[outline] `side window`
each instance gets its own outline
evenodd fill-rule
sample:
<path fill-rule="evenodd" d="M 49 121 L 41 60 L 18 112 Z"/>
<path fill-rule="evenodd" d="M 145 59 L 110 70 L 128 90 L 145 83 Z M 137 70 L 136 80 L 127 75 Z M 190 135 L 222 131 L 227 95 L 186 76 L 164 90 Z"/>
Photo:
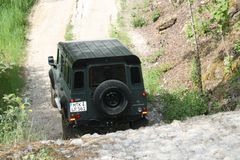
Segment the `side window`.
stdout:
<path fill-rule="evenodd" d="M 75 89 L 79 89 L 84 87 L 84 73 L 81 71 L 77 71 L 79 72 L 75 72 L 74 77 L 74 87 Z"/>
<path fill-rule="evenodd" d="M 69 76 L 69 66 L 67 62 L 64 64 L 64 79 L 68 85 L 69 83 L 70 85 Z"/>
<path fill-rule="evenodd" d="M 136 84 L 141 83 L 141 78 L 140 71 L 139 67 L 131 67 L 130 71 L 131 77 L 131 82 L 132 84 Z"/>
<path fill-rule="evenodd" d="M 65 61 L 64 57 L 61 53 L 61 60 L 60 58 L 61 63 L 60 61 L 61 65 L 60 63 L 61 67 L 61 72 L 63 72 L 64 65 Z"/>
<path fill-rule="evenodd" d="M 59 48 L 57 51 L 57 64 L 59 64 Z"/>

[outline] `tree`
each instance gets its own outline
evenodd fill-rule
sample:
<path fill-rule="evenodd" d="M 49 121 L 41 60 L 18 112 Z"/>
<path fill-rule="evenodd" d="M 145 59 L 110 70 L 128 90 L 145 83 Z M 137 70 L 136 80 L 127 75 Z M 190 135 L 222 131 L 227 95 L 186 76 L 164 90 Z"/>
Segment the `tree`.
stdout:
<path fill-rule="evenodd" d="M 198 89 L 201 94 L 203 93 L 202 79 L 201 66 L 200 54 L 198 41 L 196 33 L 195 24 L 193 13 L 192 5 L 193 1 L 194 0 L 188 0 L 189 8 L 191 19 L 191 24 L 193 35 L 195 45 L 194 43 L 194 45 L 195 55 L 194 53 L 194 58 L 193 62 L 196 68 L 195 69 L 195 82 Z"/>

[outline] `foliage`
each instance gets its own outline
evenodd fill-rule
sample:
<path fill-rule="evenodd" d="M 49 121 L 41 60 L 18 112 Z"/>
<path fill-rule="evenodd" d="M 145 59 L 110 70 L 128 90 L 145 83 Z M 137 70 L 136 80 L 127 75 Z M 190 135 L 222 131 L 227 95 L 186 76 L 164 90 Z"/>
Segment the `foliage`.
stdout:
<path fill-rule="evenodd" d="M 12 65 L 14 64 L 8 63 L 7 63 L 6 59 L 4 57 L 5 55 L 4 54 L 0 52 L 0 76 L 1 78 L 1 74 L 6 72 L 8 69 L 12 69 Z"/>
<path fill-rule="evenodd" d="M 224 69 L 225 75 L 230 75 L 228 74 L 232 73 L 232 68 L 233 60 L 233 56 L 229 55 L 230 56 L 226 56 L 224 59 L 224 64 L 225 68 Z"/>
<path fill-rule="evenodd" d="M 29 134 L 27 129 L 28 125 L 28 116 L 26 108 L 29 104 L 27 101 L 24 101 L 19 97 L 13 94 L 9 94 L 11 95 L 6 95 L 3 97 L 4 103 L 5 101 L 5 106 L 0 108 L 0 143 L 9 143 L 18 142 L 27 138 L 28 134 Z M 33 110 L 29 110 L 30 113 Z"/>
<path fill-rule="evenodd" d="M 26 155 L 23 157 L 21 158 L 24 160 L 53 160 L 54 158 L 49 155 L 50 151 L 49 149 L 43 148 L 41 149 L 36 153 L 33 153 L 31 152 Z"/>
<path fill-rule="evenodd" d="M 34 3 L 36 1 L 34 0 L 23 0 L 19 1 L 15 0 L 8 1 L 10 0 L 0 0 L 0 20 L 1 18 L 0 25 L 0 50 L 8 55 L 8 58 L 12 60 L 12 61 L 19 64 L 22 59 L 21 57 L 23 52 L 25 43 L 26 41 L 25 37 L 27 25 L 27 18 L 29 11 Z"/>
<path fill-rule="evenodd" d="M 143 76 L 145 81 L 144 82 L 146 90 L 149 94 L 148 98 L 149 98 L 150 101 L 154 100 L 154 96 L 158 95 L 160 90 L 160 77 L 162 73 L 160 69 L 157 67 L 154 68 L 144 69 Z"/>
<path fill-rule="evenodd" d="M 160 15 L 161 15 L 159 10 L 156 10 L 152 12 L 152 21 L 155 22 L 159 19 Z"/>
<path fill-rule="evenodd" d="M 145 58 L 143 58 L 143 61 L 145 61 L 149 63 L 156 63 L 157 61 L 160 57 L 161 56 L 162 56 L 164 52 L 162 51 L 164 50 L 159 50 L 153 53 L 154 54 L 149 55 Z"/>
<path fill-rule="evenodd" d="M 234 46 L 234 50 L 238 53 L 240 54 L 240 41 L 237 41 Z"/>
<path fill-rule="evenodd" d="M 69 24 L 67 26 L 64 38 L 65 38 L 66 41 L 70 41 L 74 39 L 73 30 L 73 26 L 70 21 Z"/>
<path fill-rule="evenodd" d="M 227 0 L 215 0 L 210 2 L 209 2 L 199 7 L 198 12 L 194 17 L 195 25 L 196 32 L 198 36 L 203 36 L 207 34 L 214 34 L 212 35 L 223 34 L 223 36 L 227 30 L 228 32 L 229 26 L 229 22 L 230 18 L 228 13 L 229 9 L 229 1 Z M 190 24 L 187 24 L 187 26 L 185 30 L 185 32 L 188 38 L 192 38 L 194 36 L 193 35 Z"/>
<path fill-rule="evenodd" d="M 27 18 L 30 10 L 36 0 L 0 0 L 0 83 L 1 81 L 0 90 L 0 107 L 2 103 L 3 103 L 1 97 L 5 94 L 13 93 L 17 93 L 24 83 L 24 79 L 22 75 L 23 69 L 22 64 L 24 57 L 23 55 L 26 42 L 26 31 L 28 27 L 28 22 Z"/>
<path fill-rule="evenodd" d="M 199 92 L 195 91 L 183 90 L 181 91 L 176 91 L 172 93 L 167 92 L 165 91 L 161 91 L 160 96 L 161 101 L 164 106 L 163 112 L 164 120 L 164 121 L 168 122 L 172 122 L 174 120 L 183 120 L 187 118 L 188 117 L 192 117 L 198 115 L 202 115 L 206 113 L 208 109 L 208 102 L 206 97 L 204 96 L 200 96 Z"/>
<path fill-rule="evenodd" d="M 133 17 L 132 22 L 133 27 L 137 28 L 138 27 L 142 27 L 148 24 L 147 23 L 147 22 L 145 18 L 140 16 L 135 16 L 137 17 Z"/>

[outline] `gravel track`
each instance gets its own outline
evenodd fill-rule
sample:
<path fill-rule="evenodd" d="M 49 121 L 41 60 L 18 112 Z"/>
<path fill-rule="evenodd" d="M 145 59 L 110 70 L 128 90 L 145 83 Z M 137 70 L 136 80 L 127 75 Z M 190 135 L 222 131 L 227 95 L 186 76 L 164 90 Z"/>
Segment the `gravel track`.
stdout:
<path fill-rule="evenodd" d="M 76 40 L 105 39 L 109 37 L 110 24 L 116 19 L 117 13 L 117 7 L 114 0 L 43 0 L 39 0 L 38 4 L 33 9 L 32 14 L 30 17 L 31 29 L 28 37 L 29 41 L 27 50 L 28 54 L 26 65 L 26 70 L 27 84 L 25 90 L 24 95 L 30 98 L 31 107 L 33 108 L 32 119 L 33 132 L 47 139 L 54 139 L 61 138 L 62 133 L 61 120 L 61 116 L 55 108 L 51 107 L 50 98 L 50 84 L 48 76 L 48 72 L 49 68 L 47 60 L 47 56 L 56 56 L 57 44 L 60 41 L 64 41 L 64 37 L 67 25 L 71 20 L 73 24 L 73 33 Z"/>

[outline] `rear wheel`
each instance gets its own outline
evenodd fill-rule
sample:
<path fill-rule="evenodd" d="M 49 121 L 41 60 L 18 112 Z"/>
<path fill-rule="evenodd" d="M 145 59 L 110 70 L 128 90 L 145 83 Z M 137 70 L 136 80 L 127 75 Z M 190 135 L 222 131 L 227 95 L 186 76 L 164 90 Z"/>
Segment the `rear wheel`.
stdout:
<path fill-rule="evenodd" d="M 50 88 L 51 92 L 51 103 L 54 108 L 57 108 L 57 105 L 55 101 L 56 95 L 55 90 L 51 87 L 53 86 L 50 86 L 51 90 Z"/>

